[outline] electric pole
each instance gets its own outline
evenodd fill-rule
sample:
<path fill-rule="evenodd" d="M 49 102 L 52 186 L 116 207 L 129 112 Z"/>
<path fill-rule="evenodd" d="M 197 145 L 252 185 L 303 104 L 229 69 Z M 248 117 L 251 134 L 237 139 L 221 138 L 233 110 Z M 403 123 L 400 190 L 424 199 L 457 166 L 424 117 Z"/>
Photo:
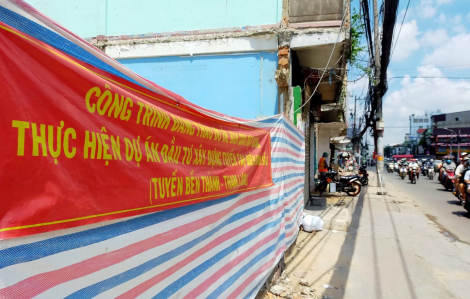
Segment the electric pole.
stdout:
<path fill-rule="evenodd" d="M 357 100 L 357 96 L 355 96 L 354 116 L 354 123 L 353 136 L 356 137 L 357 135 L 357 125 L 356 112 Z M 356 138 L 354 140 L 353 146 L 354 160 L 356 160 L 356 156 L 357 144 L 358 142 Z"/>
<path fill-rule="evenodd" d="M 378 186 L 381 186 L 378 193 L 381 194 L 386 194 L 385 185 L 382 179 L 383 175 L 384 164 L 383 157 L 384 157 L 383 138 L 384 124 L 382 114 L 382 95 L 379 90 L 375 89 L 376 106 L 377 108 L 376 113 L 375 130 L 376 148 L 377 170 L 377 178 Z M 373 0 L 374 20 L 374 33 L 375 55 L 375 75 L 376 85 L 379 84 L 380 77 L 381 73 L 381 58 L 380 43 L 381 45 L 379 30 L 378 11 L 378 7 L 377 0 Z"/>

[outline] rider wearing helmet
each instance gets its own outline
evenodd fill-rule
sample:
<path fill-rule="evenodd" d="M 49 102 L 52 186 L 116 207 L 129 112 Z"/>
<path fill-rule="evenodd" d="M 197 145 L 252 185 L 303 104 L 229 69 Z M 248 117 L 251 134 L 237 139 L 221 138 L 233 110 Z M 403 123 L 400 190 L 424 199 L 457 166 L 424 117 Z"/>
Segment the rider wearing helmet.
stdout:
<path fill-rule="evenodd" d="M 466 167 L 462 173 L 463 181 L 463 190 L 461 190 L 463 199 L 463 203 L 465 203 L 468 189 L 468 187 L 470 183 L 470 160 L 466 160 L 468 161 L 465 161 L 465 167 Z"/>
<path fill-rule="evenodd" d="M 446 180 L 447 174 L 447 170 L 454 170 L 456 167 L 455 163 L 452 161 L 450 157 L 446 157 L 448 158 L 442 163 L 441 171 L 442 175 L 441 178 L 442 178 L 441 182 L 445 182 Z"/>
<path fill-rule="evenodd" d="M 419 169 L 419 166 L 417 162 L 417 159 L 412 159 L 409 165 L 409 177 L 411 181 L 412 175 L 412 171 L 410 171 L 414 168 L 418 168 Z M 417 173 L 417 177 L 419 180 L 419 171 Z"/>
<path fill-rule="evenodd" d="M 464 192 L 463 179 L 462 174 L 465 168 L 465 163 L 470 159 L 466 156 L 466 152 L 464 156 L 464 154 L 462 154 L 460 162 L 460 164 L 456 169 L 454 179 L 455 177 L 454 186 L 455 190 L 452 194 L 457 195 L 457 191 L 459 191 L 462 196 Z"/>

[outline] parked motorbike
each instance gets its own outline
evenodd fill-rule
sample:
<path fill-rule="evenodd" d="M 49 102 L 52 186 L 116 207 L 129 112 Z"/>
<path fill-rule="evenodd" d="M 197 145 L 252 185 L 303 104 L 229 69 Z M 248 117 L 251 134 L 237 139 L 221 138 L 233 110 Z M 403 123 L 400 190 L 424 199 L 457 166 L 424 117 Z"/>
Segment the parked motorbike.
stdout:
<path fill-rule="evenodd" d="M 358 173 L 359 177 L 359 180 L 363 186 L 368 185 L 368 179 L 369 175 L 366 169 L 367 165 L 363 164 L 359 169 Z"/>
<path fill-rule="evenodd" d="M 406 168 L 407 167 L 401 166 L 400 170 L 399 171 L 399 175 L 402 179 L 402 180 L 407 176 L 407 172 L 408 172 Z"/>
<path fill-rule="evenodd" d="M 359 175 L 353 175 L 343 176 L 337 179 L 338 173 L 329 168 L 326 174 L 324 179 L 320 181 L 320 183 L 316 186 L 315 191 L 320 191 L 320 194 L 326 191 L 328 184 L 332 183 L 336 183 L 336 190 L 340 192 L 344 192 L 351 196 L 355 196 L 359 194 L 361 190 L 361 186 L 359 183 Z"/>
<path fill-rule="evenodd" d="M 411 169 L 410 170 L 410 180 L 412 184 L 416 184 L 419 172 L 419 167 L 416 166 Z"/>

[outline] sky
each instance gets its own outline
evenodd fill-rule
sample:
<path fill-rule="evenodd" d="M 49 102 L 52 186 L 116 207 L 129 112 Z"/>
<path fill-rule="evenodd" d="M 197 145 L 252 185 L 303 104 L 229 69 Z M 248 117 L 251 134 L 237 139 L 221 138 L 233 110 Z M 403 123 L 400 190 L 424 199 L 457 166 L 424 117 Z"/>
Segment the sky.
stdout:
<path fill-rule="evenodd" d="M 411 0 L 407 10 L 408 0 L 401 0 L 394 35 L 393 45 L 394 49 L 388 71 L 388 90 L 383 99 L 383 112 L 385 123 L 384 144 L 403 143 L 405 134 L 409 132 L 409 115 L 424 115 L 424 111 L 435 111 L 439 108 L 442 113 L 470 110 L 470 0 Z M 350 95 L 350 108 L 354 95 L 363 98 L 367 90 L 367 78 L 362 79 L 348 84 Z M 359 75 L 360 71 L 351 69 L 348 80 L 353 81 Z M 352 6 L 358 6 L 359 0 L 352 0 Z"/>

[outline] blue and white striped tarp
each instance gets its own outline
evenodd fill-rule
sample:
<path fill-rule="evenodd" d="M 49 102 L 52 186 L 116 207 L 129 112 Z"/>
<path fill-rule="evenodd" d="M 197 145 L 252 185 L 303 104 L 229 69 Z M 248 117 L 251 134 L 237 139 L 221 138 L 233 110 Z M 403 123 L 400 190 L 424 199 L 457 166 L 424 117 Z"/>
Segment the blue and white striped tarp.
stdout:
<path fill-rule="evenodd" d="M 274 186 L 210 201 L 164 211 L 36 235 L 0 241 L 0 298 L 199 298 L 253 298 L 267 277 L 297 236 L 300 218 L 303 208 L 303 198 L 305 147 L 303 135 L 283 114 L 259 120 L 246 121 L 233 118 L 192 105 L 203 113 L 230 121 L 236 121 L 255 127 L 268 129 L 271 133 L 271 160 Z M 0 0 L 0 21 L 37 38 L 89 64 L 177 100 L 182 99 L 178 96 L 138 76 L 81 39 L 19 0 Z"/>

